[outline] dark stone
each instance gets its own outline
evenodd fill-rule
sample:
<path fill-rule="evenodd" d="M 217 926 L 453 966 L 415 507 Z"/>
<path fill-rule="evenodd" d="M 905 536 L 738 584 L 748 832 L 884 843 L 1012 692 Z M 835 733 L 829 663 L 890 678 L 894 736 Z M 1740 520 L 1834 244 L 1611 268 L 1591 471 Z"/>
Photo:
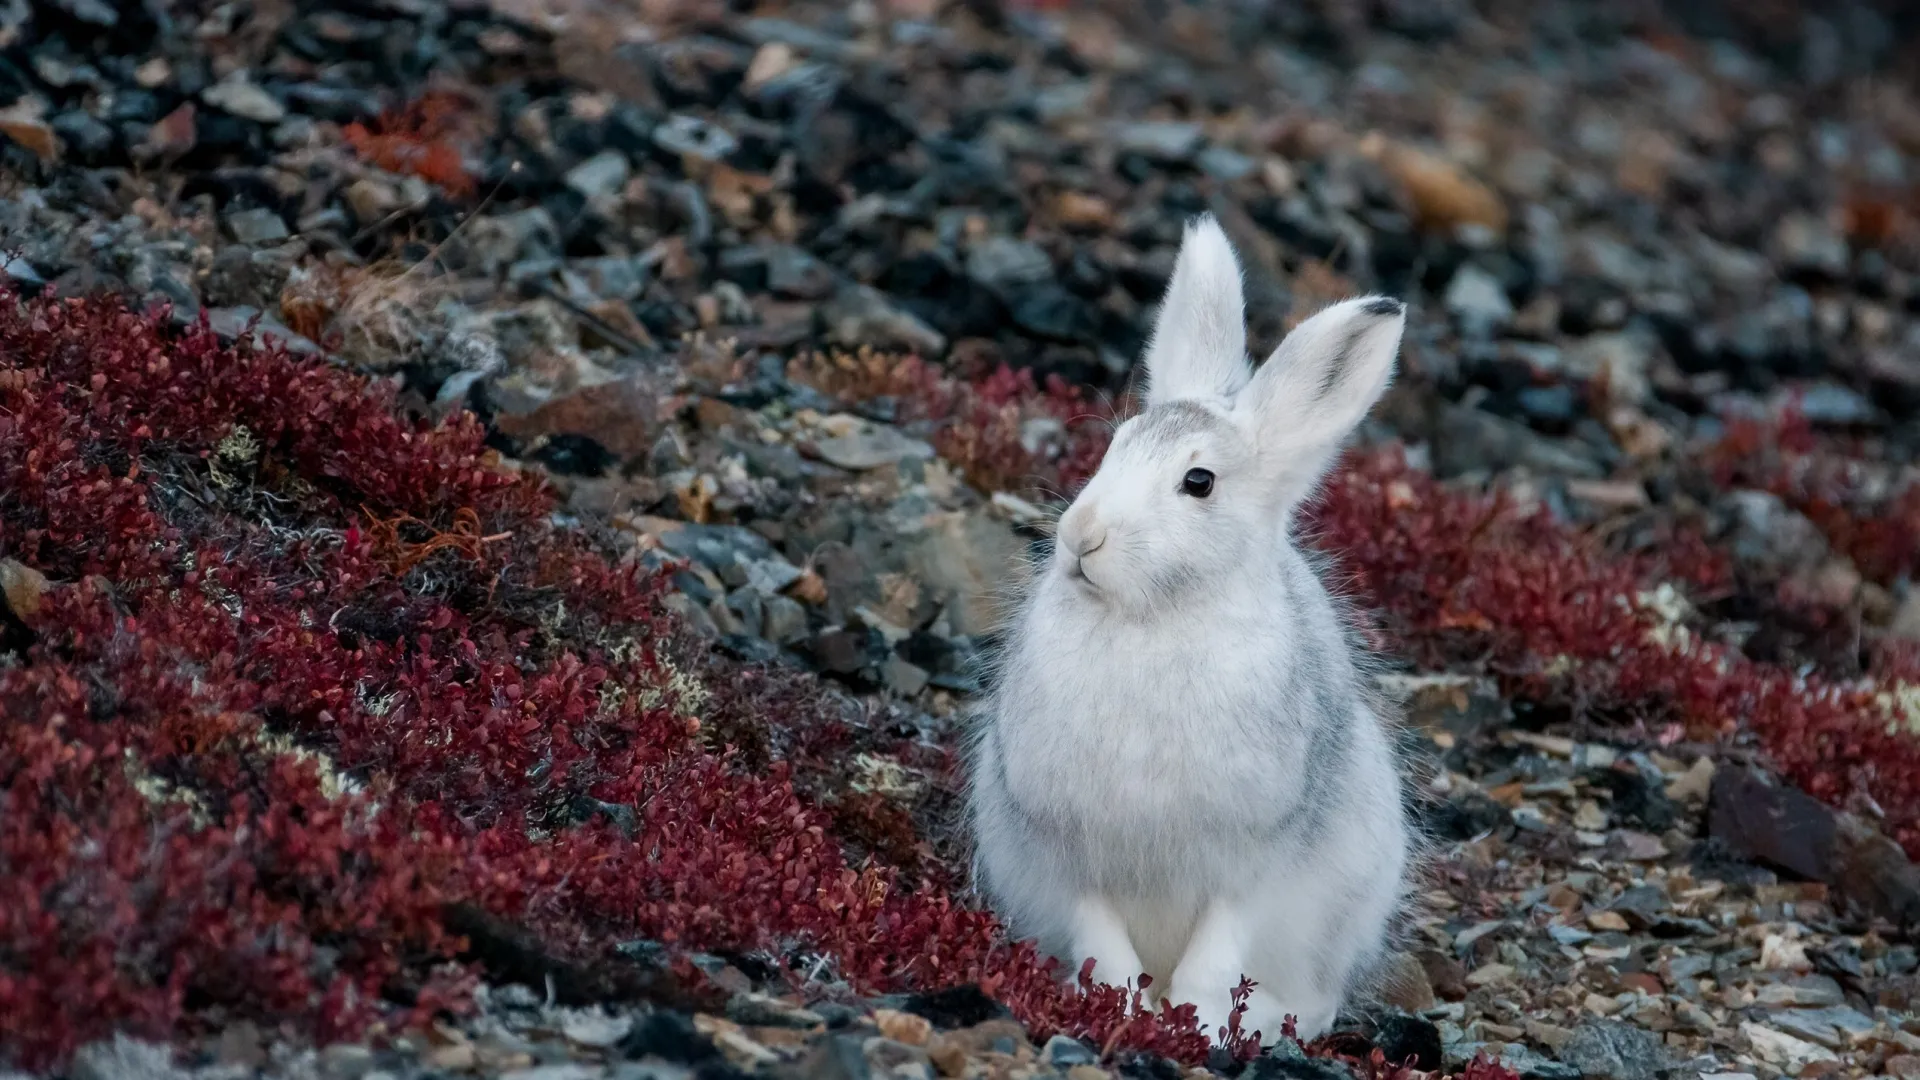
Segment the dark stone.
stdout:
<path fill-rule="evenodd" d="M 1646 930 L 1669 908 L 1665 892 L 1657 886 L 1643 885 L 1628 889 L 1608 904 L 1608 908 L 1622 915 L 1635 930 Z"/>
<path fill-rule="evenodd" d="M 1140 1051 L 1122 1051 L 1115 1054 L 1113 1061 L 1114 1071 L 1133 1080 L 1181 1080 L 1185 1072 L 1178 1063 L 1159 1055 Z"/>
<path fill-rule="evenodd" d="M 1080 344 L 1097 343 L 1102 325 L 1098 312 L 1085 301 L 1057 283 L 1047 282 L 1020 289 L 1010 300 L 1011 315 L 1016 325 L 1032 335 L 1052 341 Z"/>
<path fill-rule="evenodd" d="M 1512 817 L 1504 806 L 1481 794 L 1473 793 L 1456 799 L 1421 801 L 1415 808 L 1424 831 L 1441 840 L 1457 842 L 1469 841 L 1490 831 L 1506 828 Z"/>
<path fill-rule="evenodd" d="M 1114 277 L 1109 268 L 1088 252 L 1077 250 L 1061 273 L 1061 282 L 1070 291 L 1088 300 L 1099 300 L 1109 292 L 1114 283 Z"/>
<path fill-rule="evenodd" d="M 863 1049 L 864 1040 L 855 1035 L 834 1035 L 817 1043 L 809 1054 L 784 1073 L 796 1080 L 867 1080 L 871 1071 Z"/>
<path fill-rule="evenodd" d="M 1207 1067 L 1211 1072 L 1230 1077 L 1239 1077 L 1246 1069 L 1247 1063 L 1240 1061 L 1228 1048 L 1215 1045 L 1208 1050 Z"/>
<path fill-rule="evenodd" d="M 1043 1058 L 1054 1068 L 1063 1070 L 1076 1065 L 1093 1065 L 1099 1062 L 1098 1050 L 1082 1041 L 1063 1034 L 1056 1034 L 1048 1041 L 1043 1049 Z"/>
<path fill-rule="evenodd" d="M 1575 1068 L 1588 1080 L 1653 1080 L 1672 1068 L 1672 1062 L 1658 1035 L 1636 1027 L 1612 1021 L 1596 1021 L 1580 1025 L 1560 1051 L 1562 1062 Z"/>
<path fill-rule="evenodd" d="M 652 1056 L 671 1062 L 690 1065 L 720 1058 L 720 1052 L 710 1039 L 696 1031 L 691 1017 L 675 1011 L 658 1010 L 636 1021 L 619 1045 L 619 1050 L 628 1060 Z"/>
<path fill-rule="evenodd" d="M 51 127 L 63 144 L 68 155 L 84 163 L 95 164 L 103 162 L 113 149 L 115 142 L 114 130 L 85 112 L 75 109 L 61 114 L 53 119 Z"/>
<path fill-rule="evenodd" d="M 813 659 L 825 671 L 836 674 L 847 675 L 859 673 L 876 662 L 878 658 L 871 647 L 867 633 L 843 629 L 824 632 L 815 638 L 812 644 Z"/>
<path fill-rule="evenodd" d="M 1716 771 L 1709 798 L 1708 833 L 1737 857 L 1749 859 L 1802 879 L 1827 882 L 1849 903 L 1904 927 L 1920 926 L 1920 873 L 1898 845 L 1856 815 L 1835 810 L 1804 793 L 1774 781 L 1756 770 L 1724 767 Z"/>
<path fill-rule="evenodd" d="M 1569 385 L 1562 383 L 1549 386 L 1532 386 L 1522 389 L 1515 395 L 1517 404 L 1528 423 L 1537 429 L 1553 434 L 1564 434 L 1582 412 L 1580 399 Z"/>
<path fill-rule="evenodd" d="M 1254 1060 L 1242 1074 L 1243 1080 L 1353 1080 L 1353 1073 L 1339 1062 L 1326 1059 L 1305 1057 L 1295 1048 L 1291 1053 L 1271 1051 Z"/>
<path fill-rule="evenodd" d="M 601 476 L 618 463 L 618 459 L 600 443 L 588 436 L 576 434 L 559 434 L 551 437 L 530 456 L 555 472 L 567 475 Z"/>
<path fill-rule="evenodd" d="M 1439 1070 L 1444 1062 L 1443 1044 L 1436 1025 L 1423 1017 L 1395 1013 L 1386 1017 L 1377 1024 L 1373 1037 L 1374 1045 L 1381 1050 L 1390 1065 L 1407 1065 L 1417 1070 L 1427 1072 Z"/>
<path fill-rule="evenodd" d="M 730 654 L 742 660 L 752 663 L 773 663 L 781 658 L 781 650 L 766 639 L 750 634 L 731 634 L 722 636 L 719 643 Z"/>
<path fill-rule="evenodd" d="M 1677 810 L 1660 781 L 1632 770 L 1611 768 L 1590 773 L 1589 779 L 1611 792 L 1610 812 L 1614 819 L 1656 833 L 1663 832 L 1672 827 L 1677 819 Z"/>
<path fill-rule="evenodd" d="M 955 1029 L 966 1028 L 1012 1015 L 1004 1005 L 987 995 L 975 984 L 965 984 L 938 991 L 909 996 L 903 1004 L 903 1010 L 925 1018 L 938 1029 Z"/>

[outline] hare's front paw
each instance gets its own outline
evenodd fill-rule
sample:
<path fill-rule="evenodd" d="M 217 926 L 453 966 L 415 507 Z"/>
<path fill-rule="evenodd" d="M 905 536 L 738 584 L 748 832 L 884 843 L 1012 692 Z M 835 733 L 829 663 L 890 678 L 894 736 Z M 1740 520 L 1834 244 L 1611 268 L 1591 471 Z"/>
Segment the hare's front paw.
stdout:
<path fill-rule="evenodd" d="M 1075 964 L 1083 966 L 1090 957 L 1094 962 L 1092 977 L 1095 982 L 1116 986 L 1137 985 L 1143 968 L 1120 914 L 1103 897 L 1088 895 L 1079 900 L 1074 911 L 1072 948 Z"/>

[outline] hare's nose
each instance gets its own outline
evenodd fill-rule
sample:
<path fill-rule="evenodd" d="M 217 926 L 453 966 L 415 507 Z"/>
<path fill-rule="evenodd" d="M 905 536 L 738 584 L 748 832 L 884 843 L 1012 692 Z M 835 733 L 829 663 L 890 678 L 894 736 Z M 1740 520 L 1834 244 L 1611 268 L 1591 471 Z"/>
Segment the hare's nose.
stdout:
<path fill-rule="evenodd" d="M 1083 558 L 1104 546 L 1107 538 L 1107 530 L 1103 527 L 1095 527 L 1090 529 L 1077 538 L 1074 546 L 1076 558 Z"/>

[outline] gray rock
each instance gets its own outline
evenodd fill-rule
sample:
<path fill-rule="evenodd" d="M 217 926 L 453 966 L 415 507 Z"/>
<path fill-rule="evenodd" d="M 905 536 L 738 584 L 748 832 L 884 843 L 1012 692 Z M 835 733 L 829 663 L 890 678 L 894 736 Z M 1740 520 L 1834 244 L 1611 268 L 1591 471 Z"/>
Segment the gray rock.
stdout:
<path fill-rule="evenodd" d="M 815 54 L 830 59 L 843 59 L 852 52 L 852 43 L 792 20 L 772 17 L 756 17 L 740 21 L 738 28 L 740 34 L 755 45 L 776 43 L 786 45 L 803 52 Z"/>
<path fill-rule="evenodd" d="M 861 1038 L 851 1035 L 837 1034 L 816 1043 L 811 1051 L 797 1063 L 795 1075 L 810 1080 L 868 1080 L 871 1072 Z"/>
<path fill-rule="evenodd" d="M 803 300 L 820 300 L 832 295 L 838 286 L 839 278 L 833 268 L 805 251 L 792 245 L 778 244 L 768 246 L 764 253 L 768 290 L 779 296 Z"/>
<path fill-rule="evenodd" d="M 1579 442 L 1543 436 L 1523 424 L 1468 406 L 1448 405 L 1432 438 L 1433 467 L 1438 476 L 1449 477 L 1478 472 L 1496 472 L 1508 467 L 1521 466 L 1542 474 L 1591 479 L 1601 478 L 1605 471 L 1596 456 Z"/>
<path fill-rule="evenodd" d="M 590 199 L 608 198 L 618 194 L 625 185 L 630 174 L 630 165 L 625 155 L 616 150 L 607 150 L 597 154 L 569 170 L 565 177 L 566 185 Z"/>
<path fill-rule="evenodd" d="M 1016 570 L 1026 544 L 1005 524 L 981 513 L 956 511 L 929 515 L 919 532 L 910 538 L 905 554 L 906 568 L 930 589 L 955 598 L 949 613 L 952 633 L 972 637 L 988 632 L 1001 616 L 998 601 Z"/>
<path fill-rule="evenodd" d="M 1823 382 L 1804 388 L 1799 395 L 1798 405 L 1801 412 L 1810 422 L 1823 425 L 1844 426 L 1873 423 L 1879 416 L 1867 398 L 1851 388 L 1836 384 Z"/>
<path fill-rule="evenodd" d="M 801 569 L 779 556 L 765 559 L 742 559 L 747 585 L 769 596 L 780 592 L 803 575 Z"/>
<path fill-rule="evenodd" d="M 936 454 L 929 444 L 906 435 L 897 428 L 862 420 L 850 429 L 838 434 L 816 440 L 811 445 L 819 457 L 838 467 L 855 471 L 863 471 L 898 463 L 909 458 L 930 459 Z"/>
<path fill-rule="evenodd" d="M 1654 1080 L 1672 1064 L 1659 1036 L 1643 1029 L 1612 1021 L 1596 1021 L 1580 1025 L 1560 1050 L 1561 1061 L 1576 1068 L 1589 1080 Z"/>
<path fill-rule="evenodd" d="M 820 313 L 825 325 L 825 337 L 829 342 L 853 348 L 863 345 L 911 350 L 930 357 L 944 353 L 947 344 L 944 336 L 913 314 L 893 305 L 884 293 L 866 285 L 846 284 L 822 308 Z"/>
<path fill-rule="evenodd" d="M 336 1043 L 324 1047 L 319 1054 L 319 1062 L 322 1074 L 330 1080 L 357 1080 L 373 1070 L 376 1060 L 375 1052 L 368 1046 L 351 1043 Z"/>
<path fill-rule="evenodd" d="M 763 636 L 765 602 L 762 594 L 751 588 L 740 588 L 733 591 L 726 600 L 726 606 L 738 620 L 740 625 L 739 632 L 756 636 Z"/>
<path fill-rule="evenodd" d="M 1581 1080 L 1581 1071 L 1572 1065 L 1555 1061 L 1522 1045 L 1510 1043 L 1504 1045 L 1498 1053 L 1488 1055 L 1525 1080 Z M 1472 1058 L 1474 1054 L 1462 1053 L 1461 1065 Z"/>
<path fill-rule="evenodd" d="M 287 115 L 286 107 L 271 94 L 244 78 L 237 77 L 228 79 L 209 87 L 201 93 L 202 100 L 209 105 L 236 116 L 266 124 L 277 123 Z"/>
<path fill-rule="evenodd" d="M 792 646 L 806 639 L 809 634 L 806 610 L 798 601 L 783 595 L 774 595 L 764 598 L 762 635 L 777 645 Z"/>
<path fill-rule="evenodd" d="M 1804 515 L 1789 507 L 1778 497 L 1768 492 L 1753 490 L 1728 492 L 1720 501 L 1719 508 L 1729 518 L 1725 538 L 1737 559 L 1758 565 L 1786 569 L 1812 567 L 1824 560 L 1828 551 L 1828 541 L 1819 527 Z"/>
<path fill-rule="evenodd" d="M 64 11 L 75 18 L 105 28 L 110 28 L 118 25 L 119 13 L 114 4 L 101 0 L 55 0 L 54 6 Z"/>
<path fill-rule="evenodd" d="M 1646 401 L 1652 393 L 1649 372 L 1654 344 L 1641 335 L 1624 331 L 1596 334 L 1581 340 L 1565 352 L 1567 371 L 1588 380 L 1605 379 L 1610 399 L 1619 402 L 1638 404 Z"/>
<path fill-rule="evenodd" d="M 1197 155 L 1197 163 L 1203 171 L 1219 180 L 1230 182 L 1252 175 L 1259 167 L 1257 162 L 1249 156 L 1225 147 L 1209 146 Z"/>
<path fill-rule="evenodd" d="M 283 219 L 274 211 L 263 208 L 253 208 L 229 214 L 226 219 L 227 228 L 237 242 L 255 246 L 286 240 L 290 234 Z"/>
<path fill-rule="evenodd" d="M 976 243 L 968 253 L 966 268 L 969 276 L 984 285 L 998 290 L 1007 291 L 1025 285 L 1050 279 L 1053 275 L 1053 265 L 1049 255 L 1035 244 L 1006 236 L 993 236 Z"/>
<path fill-rule="evenodd" d="M 1464 335 L 1470 337 L 1492 337 L 1512 321 L 1514 310 L 1504 288 L 1494 276 L 1478 267 L 1468 264 L 1457 270 L 1443 297 L 1444 306 Z"/>
<path fill-rule="evenodd" d="M 611 255 L 572 260 L 567 265 L 567 271 L 575 276 L 581 285 L 595 299 L 634 300 L 645 290 L 647 275 L 634 259 L 623 256 Z"/>
<path fill-rule="evenodd" d="M 675 555 L 695 560 L 716 571 L 745 559 L 767 559 L 775 556 L 770 544 L 757 533 L 744 527 L 729 525 L 709 525 L 647 518 L 646 523 L 663 548 Z"/>
<path fill-rule="evenodd" d="M 1851 1046 L 1855 1039 L 1874 1030 L 1875 1023 L 1872 1018 L 1849 1006 L 1840 1005 L 1814 1009 L 1793 1009 L 1773 1012 L 1766 1018 L 1769 1026 L 1833 1050 L 1844 1050 Z"/>
<path fill-rule="evenodd" d="M 676 114 L 654 129 L 652 136 L 654 143 L 670 153 L 711 161 L 723 160 L 739 148 L 739 140 L 724 128 L 695 116 L 684 114 Z"/>
<path fill-rule="evenodd" d="M 1075 1065 L 1097 1065 L 1099 1059 L 1097 1054 L 1085 1044 L 1064 1034 L 1055 1034 L 1043 1047 L 1042 1056 L 1054 1068 L 1064 1070 Z"/>
<path fill-rule="evenodd" d="M 929 672 L 894 654 L 890 654 L 882 666 L 882 677 L 890 690 L 902 697 L 914 697 L 927 687 L 930 677 Z"/>
<path fill-rule="evenodd" d="M 46 280 L 25 258 L 9 252 L 0 253 L 0 275 L 12 281 L 36 287 L 44 285 Z"/>
<path fill-rule="evenodd" d="M 82 109 L 73 109 L 62 113 L 53 119 L 50 126 L 68 152 L 86 158 L 106 153 L 113 145 L 114 131 Z"/>
<path fill-rule="evenodd" d="M 1113 134 L 1116 146 L 1122 151 L 1135 153 L 1162 163 L 1184 163 L 1192 160 L 1205 141 L 1204 131 L 1199 123 L 1185 121 L 1133 121 L 1116 125 Z"/>
<path fill-rule="evenodd" d="M 174 1065 L 171 1048 L 163 1044 L 145 1042 L 117 1033 L 111 1040 L 102 1040 L 85 1045 L 76 1051 L 68 1071 L 73 1080 L 186 1080 L 188 1074 Z"/>
<path fill-rule="evenodd" d="M 1790 272 L 1831 278 L 1842 278 L 1847 274 L 1850 264 L 1850 254 L 1846 239 L 1821 216 L 1799 213 L 1786 216 L 1777 226 L 1772 241 L 1772 255 Z"/>
<path fill-rule="evenodd" d="M 502 1071 L 498 1075 L 501 1080 L 602 1080 L 606 1075 L 606 1067 L 602 1065 L 571 1062 L 563 1062 Z"/>

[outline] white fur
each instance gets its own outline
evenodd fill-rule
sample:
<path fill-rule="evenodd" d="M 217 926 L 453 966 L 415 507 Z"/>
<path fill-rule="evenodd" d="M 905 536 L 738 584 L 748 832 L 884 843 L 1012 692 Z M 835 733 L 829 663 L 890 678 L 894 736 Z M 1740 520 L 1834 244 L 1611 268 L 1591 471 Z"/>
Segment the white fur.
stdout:
<path fill-rule="evenodd" d="M 1074 973 L 1091 956 L 1096 980 L 1125 985 L 1145 972 L 1172 1003 L 1193 1002 L 1210 1035 L 1227 1023 L 1231 992 L 1243 974 L 1258 983 L 1242 1025 L 1273 1040 L 1290 1013 L 1306 1038 L 1323 1032 L 1385 946 L 1389 922 L 1403 899 L 1411 846 L 1389 734 L 1364 694 L 1357 655 L 1338 607 L 1287 532 L 1293 512 L 1389 381 L 1405 317 L 1397 303 L 1374 296 L 1333 306 L 1301 324 L 1256 374 L 1246 360 L 1239 268 L 1221 228 L 1208 217 L 1189 227 L 1147 356 L 1150 384 L 1146 411 L 1121 425 L 1099 470 L 1062 517 L 1053 556 L 1036 569 L 971 747 L 970 811 L 980 883 L 1015 933 L 1036 938 Z M 1182 492 L 1182 478 L 1195 466 L 1215 473 L 1213 492 L 1202 500 Z"/>

